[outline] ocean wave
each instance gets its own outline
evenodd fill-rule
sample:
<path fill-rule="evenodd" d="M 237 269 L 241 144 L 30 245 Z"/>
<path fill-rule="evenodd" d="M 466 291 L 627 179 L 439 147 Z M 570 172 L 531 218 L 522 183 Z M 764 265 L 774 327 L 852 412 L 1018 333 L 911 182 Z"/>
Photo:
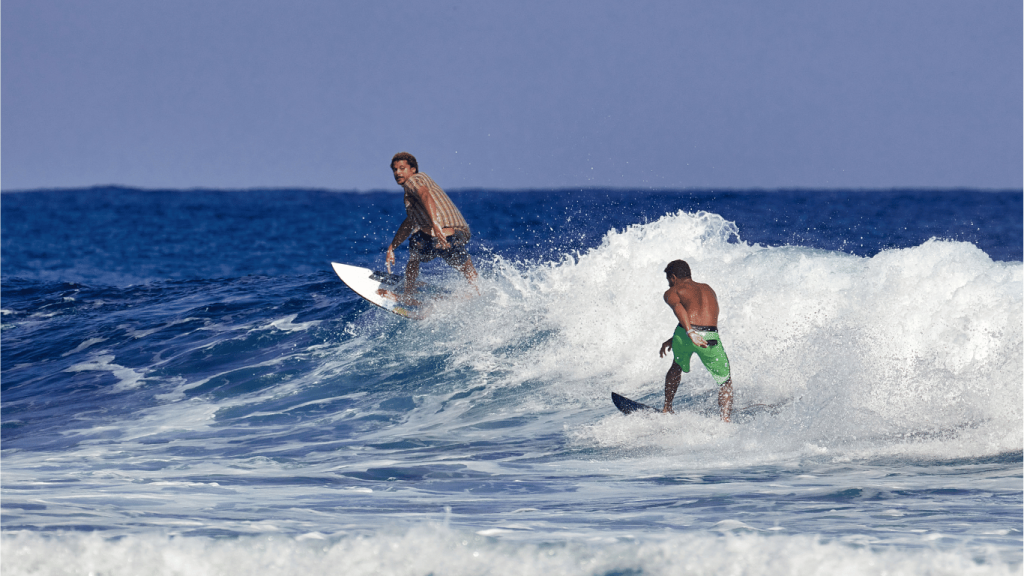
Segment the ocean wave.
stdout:
<path fill-rule="evenodd" d="M 867 256 L 796 246 L 768 246 L 747 242 L 733 222 L 710 212 L 674 212 L 656 220 L 607 231 L 596 246 L 547 259 L 480 258 L 479 297 L 460 278 L 425 269 L 426 280 L 448 285 L 455 297 L 437 302 L 427 319 L 411 322 L 363 302 L 326 270 L 308 275 L 164 281 L 124 287 L 5 280 L 3 327 L 4 543 L 19 542 L 33 563 L 49 561 L 35 550 L 48 545 L 86 551 L 93 557 L 130 558 L 138 547 L 208 549 L 220 559 L 266 542 L 248 536 L 274 535 L 279 557 L 302 553 L 314 541 L 346 553 L 357 543 L 442 547 L 468 533 L 500 539 L 481 548 L 494 565 L 522 556 L 537 563 L 554 547 L 571 563 L 605 554 L 578 543 L 607 537 L 624 564 L 598 559 L 594 573 L 669 571 L 668 564 L 651 564 L 648 555 L 669 555 L 673 566 L 687 560 L 671 551 L 727 546 L 711 528 L 750 530 L 752 555 L 772 546 L 854 545 L 828 553 L 865 555 L 890 567 L 934 562 L 919 555 L 931 543 L 965 562 L 979 560 L 991 544 L 1019 564 L 1020 515 L 1008 520 L 1001 511 L 1018 510 L 1021 440 L 1022 263 L 994 261 L 970 243 L 937 240 Z M 659 406 L 667 360 L 656 353 L 676 323 L 663 301 L 665 263 L 680 257 L 690 262 L 696 279 L 713 285 L 723 308 L 719 326 L 735 372 L 736 424 L 718 420 L 714 383 L 699 365 L 685 377 L 672 415 L 622 416 L 609 401 L 613 391 Z M 399 531 L 448 505 L 460 512 L 453 534 L 434 541 Z M 935 502 L 965 478 L 984 485 Z M 96 532 L 118 541 L 57 533 L 70 529 Z M 808 539 L 767 536 L 774 524 Z M 882 561 L 875 555 L 874 541 L 897 548 Z M 531 533 L 539 536 L 506 549 L 501 543 Z M 724 557 L 708 557 L 694 566 L 720 566 Z M 984 515 L 961 525 L 965 507 Z M 42 537 L 9 534 L 22 529 L 51 533 Z M 324 560 L 313 548 L 298 564 Z M 668 527 L 681 532 L 667 541 L 656 537 Z M 560 547 L 567 532 L 586 536 Z M 725 483 L 731 496 L 715 496 Z"/>
<path fill-rule="evenodd" d="M 917 247 L 886 251 L 870 258 L 800 247 L 766 247 L 744 243 L 733 224 L 714 214 L 678 212 L 651 223 L 609 232 L 598 248 L 546 264 L 496 261 L 483 298 L 471 304 L 458 303 L 424 325 L 447 336 L 433 346 L 447 351 L 449 367 L 490 374 L 489 388 L 540 382 L 516 400 L 542 412 L 549 405 L 593 415 L 595 408 L 608 407 L 611 390 L 657 401 L 668 362 L 655 354 L 662 340 L 670 335 L 676 321 L 660 300 L 665 284 L 663 268 L 671 259 L 684 258 L 690 263 L 696 280 L 708 282 L 717 290 L 722 310 L 719 326 L 732 363 L 738 405 L 777 404 L 782 407 L 746 426 L 784 446 L 823 445 L 847 454 L 864 454 L 872 445 L 885 452 L 900 444 L 910 453 L 954 458 L 1020 451 L 1024 445 L 1022 437 L 1022 268 L 1020 263 L 994 262 L 972 244 L 934 240 Z M 682 393 L 691 397 L 689 409 L 706 414 L 712 379 L 699 367 L 684 378 Z M 673 426 L 681 430 L 696 425 L 678 418 Z"/>

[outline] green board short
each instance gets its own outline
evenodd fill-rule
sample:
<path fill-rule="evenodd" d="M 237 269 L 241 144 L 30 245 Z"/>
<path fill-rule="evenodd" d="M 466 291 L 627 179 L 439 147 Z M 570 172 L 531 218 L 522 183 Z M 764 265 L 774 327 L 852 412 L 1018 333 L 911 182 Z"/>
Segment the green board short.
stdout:
<path fill-rule="evenodd" d="M 672 347 L 675 363 L 679 365 L 683 372 L 689 373 L 691 356 L 696 353 L 704 365 L 714 378 L 718 385 L 722 385 L 731 378 L 729 361 L 719 335 L 716 331 L 703 331 L 696 327 L 697 331 L 709 344 L 708 348 L 702 348 L 695 345 L 688 336 L 684 327 L 679 325 L 674 332 L 672 340 Z"/>

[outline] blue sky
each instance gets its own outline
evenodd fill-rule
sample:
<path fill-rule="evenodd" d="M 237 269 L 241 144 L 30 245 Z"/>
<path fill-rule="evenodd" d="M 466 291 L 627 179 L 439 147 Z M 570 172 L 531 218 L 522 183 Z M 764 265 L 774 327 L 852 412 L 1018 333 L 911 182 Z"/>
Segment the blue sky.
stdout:
<path fill-rule="evenodd" d="M 118 184 L 151 188 L 314 187 L 341 190 L 394 189 L 387 162 L 396 151 L 410 151 L 442 187 L 507 189 L 581 187 L 664 188 L 1020 188 L 1022 184 L 1022 19 L 1021 1 L 699 1 L 441 1 L 89 0 L 6 0 L 1 4 L 2 190 Z"/>

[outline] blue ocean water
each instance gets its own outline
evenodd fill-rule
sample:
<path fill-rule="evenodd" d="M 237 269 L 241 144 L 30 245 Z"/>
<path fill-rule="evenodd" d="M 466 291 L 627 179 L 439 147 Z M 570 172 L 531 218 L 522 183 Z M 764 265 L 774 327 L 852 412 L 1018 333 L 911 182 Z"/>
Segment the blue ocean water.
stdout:
<path fill-rule="evenodd" d="M 383 269 L 383 250 L 405 214 L 398 192 L 147 190 L 98 188 L 0 194 L 2 448 L 0 561 L 4 574 L 1015 574 L 1022 571 L 1024 319 L 1022 193 L 972 191 L 635 191 L 615 190 L 461 191 L 451 193 L 475 231 L 470 251 L 481 274 L 480 296 L 444 299 L 424 321 L 401 319 L 362 301 L 333 276 L 331 260 Z M 699 367 L 684 377 L 672 416 L 622 416 L 609 402 L 612 391 L 659 406 L 667 363 L 656 352 L 675 324 L 662 299 L 665 263 L 681 257 L 720 295 L 722 337 L 733 365 L 738 415 L 733 425 L 717 420 L 714 381 Z M 462 278 L 436 262 L 424 266 L 424 277 L 463 294 Z"/>

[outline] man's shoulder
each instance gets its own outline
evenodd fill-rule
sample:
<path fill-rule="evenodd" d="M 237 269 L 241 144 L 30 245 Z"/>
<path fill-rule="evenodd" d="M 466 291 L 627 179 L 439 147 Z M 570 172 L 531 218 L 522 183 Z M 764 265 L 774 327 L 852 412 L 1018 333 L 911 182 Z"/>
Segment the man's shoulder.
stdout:
<path fill-rule="evenodd" d="M 691 278 L 681 284 L 681 287 L 685 289 L 694 290 L 710 289 L 711 288 L 708 284 L 696 281 Z"/>
<path fill-rule="evenodd" d="M 417 173 L 409 177 L 406 182 L 411 183 L 418 185 L 436 184 L 434 182 L 429 176 L 421 172 L 417 172 Z"/>
<path fill-rule="evenodd" d="M 701 294 L 709 292 L 714 293 L 713 289 L 707 284 L 697 282 L 692 280 L 674 288 L 679 296 L 682 298 L 687 298 L 696 297 Z"/>
<path fill-rule="evenodd" d="M 420 190 L 429 189 L 433 181 L 426 175 L 422 173 L 416 173 L 406 179 L 402 185 L 403 188 L 407 194 L 411 193 L 418 196 L 420 194 Z"/>
<path fill-rule="evenodd" d="M 711 293 L 715 292 L 712 287 L 708 284 L 704 283 L 698 283 L 698 285 L 701 289 L 702 290 L 710 291 Z"/>

